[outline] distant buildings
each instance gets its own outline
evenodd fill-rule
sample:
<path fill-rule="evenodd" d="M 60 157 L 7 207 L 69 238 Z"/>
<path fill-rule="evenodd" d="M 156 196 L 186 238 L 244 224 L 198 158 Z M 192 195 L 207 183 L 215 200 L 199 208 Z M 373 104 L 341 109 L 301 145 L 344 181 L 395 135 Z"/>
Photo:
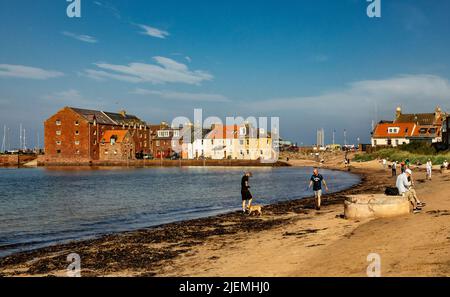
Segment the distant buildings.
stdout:
<path fill-rule="evenodd" d="M 323 128 L 317 130 L 317 137 L 316 146 L 319 148 L 325 147 L 325 133 Z"/>
<path fill-rule="evenodd" d="M 255 128 L 248 124 L 238 125 L 232 125 L 228 126 L 220 124 L 214 124 L 209 131 L 204 129 L 200 130 L 202 135 L 196 136 L 194 132 L 190 143 L 183 141 L 183 149 L 182 156 L 186 159 L 213 159 L 254 160 L 262 159 L 267 160 L 274 158 L 275 153 L 272 146 L 272 140 L 270 132 L 260 129 Z"/>
<path fill-rule="evenodd" d="M 43 159 L 43 163 L 89 163 L 95 161 L 123 161 L 151 157 L 159 159 L 169 158 L 198 159 L 272 160 L 276 154 L 273 147 L 271 133 L 262 129 L 253 127 L 249 124 L 226 126 L 219 124 L 214 124 L 208 129 L 194 129 L 193 124 L 185 127 L 171 127 L 166 122 L 156 125 L 150 125 L 133 115 L 129 115 L 124 111 L 116 113 L 70 107 L 65 107 L 45 121 L 45 155 Z"/>
<path fill-rule="evenodd" d="M 150 129 L 148 129 L 146 123 L 135 116 L 129 115 L 124 111 L 117 113 L 107 112 L 69 107 L 65 107 L 59 111 L 44 122 L 45 138 L 45 162 L 66 163 L 78 162 L 83 163 L 97 160 L 126 159 L 130 158 L 134 159 L 139 155 L 150 153 Z"/>
<path fill-rule="evenodd" d="M 174 155 L 174 150 L 175 144 L 173 143 L 173 139 L 179 137 L 180 129 L 178 128 L 173 128 L 169 126 L 166 122 L 162 122 L 161 124 L 157 125 L 149 125 L 151 133 L 151 151 L 154 157 L 159 159 L 160 158 L 166 158 L 170 157 Z"/>
<path fill-rule="evenodd" d="M 447 146 L 445 147 L 450 148 L 450 115 L 447 115 L 445 121 L 444 119 L 443 128 L 443 143 Z"/>
<path fill-rule="evenodd" d="M 447 116 L 438 106 L 433 113 L 403 114 L 401 109 L 399 106 L 396 111 L 395 119 L 392 121 L 383 121 L 378 124 L 372 133 L 372 138 L 371 142 L 373 147 L 380 146 L 390 146 L 394 147 L 416 141 L 420 142 L 435 143 L 439 143 L 443 141 L 443 134 L 445 131 L 444 121 Z M 448 142 L 448 134 L 446 134 Z"/>

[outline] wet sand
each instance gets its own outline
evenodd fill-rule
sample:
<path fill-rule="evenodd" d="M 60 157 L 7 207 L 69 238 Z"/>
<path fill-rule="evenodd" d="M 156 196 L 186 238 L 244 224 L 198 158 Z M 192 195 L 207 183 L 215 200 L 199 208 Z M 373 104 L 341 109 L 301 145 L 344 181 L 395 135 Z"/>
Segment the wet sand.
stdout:
<path fill-rule="evenodd" d="M 361 183 L 348 190 L 325 196 L 322 211 L 313 210 L 313 199 L 302 199 L 284 202 L 264 207 L 262 217 L 250 217 L 238 212 L 183 222 L 174 223 L 142 230 L 106 236 L 97 239 L 61 245 L 13 255 L 0 260 L 0 276 L 66 276 L 66 256 L 71 253 L 78 253 L 81 257 L 82 276 L 366 276 L 367 258 L 368 253 L 380 253 L 382 264 L 382 275 L 389 276 L 415 275 L 420 276 L 450 276 L 450 175 L 435 174 L 433 181 L 425 181 L 424 172 L 415 172 L 417 191 L 421 198 L 428 203 L 422 213 L 387 219 L 368 219 L 357 221 L 342 219 L 345 195 L 377 193 L 383 192 L 385 187 L 396 182 L 376 161 L 362 164 L 353 164 L 351 172 L 362 175 Z M 330 168 L 344 169 L 337 160 L 328 160 L 326 164 Z M 290 162 L 292 166 L 312 165 L 311 161 L 295 160 Z"/>

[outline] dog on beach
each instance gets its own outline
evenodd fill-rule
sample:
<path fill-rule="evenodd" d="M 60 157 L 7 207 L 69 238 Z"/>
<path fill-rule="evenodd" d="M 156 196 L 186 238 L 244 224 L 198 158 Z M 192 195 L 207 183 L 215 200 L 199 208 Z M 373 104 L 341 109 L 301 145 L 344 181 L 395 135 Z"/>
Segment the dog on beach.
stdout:
<path fill-rule="evenodd" d="M 247 207 L 248 215 L 252 215 L 254 213 L 259 216 L 263 215 L 262 214 L 262 206 L 260 205 L 252 205 L 249 207 Z"/>

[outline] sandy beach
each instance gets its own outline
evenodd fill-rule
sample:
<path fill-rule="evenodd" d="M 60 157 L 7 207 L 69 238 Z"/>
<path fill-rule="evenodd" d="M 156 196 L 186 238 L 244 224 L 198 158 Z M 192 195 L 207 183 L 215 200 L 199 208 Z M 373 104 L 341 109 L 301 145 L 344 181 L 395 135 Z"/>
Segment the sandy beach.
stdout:
<path fill-rule="evenodd" d="M 0 259 L 0 276 L 65 276 L 68 263 L 65 258 L 71 253 L 77 253 L 81 256 L 82 276 L 366 276 L 367 254 L 378 253 L 381 257 L 382 276 L 450 276 L 450 175 L 436 172 L 432 181 L 426 181 L 424 172 L 417 168 L 414 173 L 418 195 L 428 204 L 421 213 L 391 218 L 377 219 L 349 220 L 343 219 L 343 201 L 346 195 L 380 193 L 384 191 L 385 186 L 396 184 L 389 170 L 383 170 L 377 161 L 363 163 L 353 163 L 351 171 L 361 175 L 362 182 L 350 189 L 324 196 L 324 207 L 319 211 L 314 210 L 312 200 L 307 198 L 265 206 L 262 217 L 249 217 L 238 212 L 183 222 L 174 223 L 147 229 L 105 236 L 98 239 L 59 245 L 25 253 L 21 253 Z M 331 169 L 347 170 L 340 165 L 340 157 L 326 161 L 324 166 Z M 309 160 L 290 160 L 291 166 L 310 166 L 316 164 Z"/>

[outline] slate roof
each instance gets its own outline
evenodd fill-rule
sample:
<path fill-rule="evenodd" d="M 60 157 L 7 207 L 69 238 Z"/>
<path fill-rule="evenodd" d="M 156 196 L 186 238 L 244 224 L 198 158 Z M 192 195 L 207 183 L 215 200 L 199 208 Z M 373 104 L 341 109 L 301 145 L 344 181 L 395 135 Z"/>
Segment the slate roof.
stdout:
<path fill-rule="evenodd" d="M 87 120 L 92 123 L 96 118 L 97 123 L 101 124 L 110 125 L 131 125 L 131 126 L 135 125 L 139 126 L 140 125 L 145 125 L 147 124 L 136 116 L 125 114 L 109 112 L 105 112 L 97 110 L 84 109 L 71 107 L 69 108 L 82 116 Z"/>

